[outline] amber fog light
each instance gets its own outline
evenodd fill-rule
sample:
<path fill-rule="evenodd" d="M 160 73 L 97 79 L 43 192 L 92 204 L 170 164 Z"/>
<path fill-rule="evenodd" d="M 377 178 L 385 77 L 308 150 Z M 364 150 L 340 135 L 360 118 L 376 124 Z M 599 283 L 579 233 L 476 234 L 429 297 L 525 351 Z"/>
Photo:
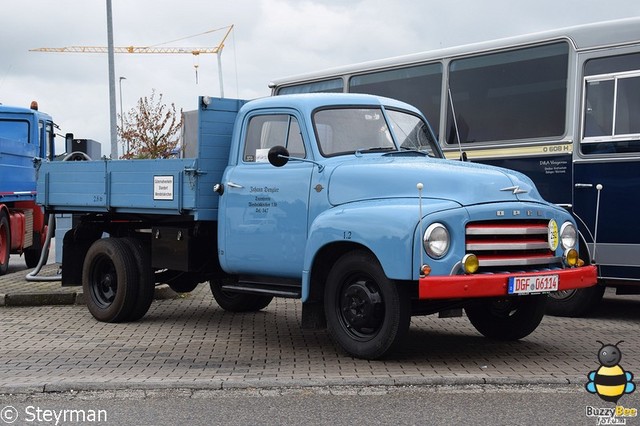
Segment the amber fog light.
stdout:
<path fill-rule="evenodd" d="M 479 261 L 476 255 L 472 254 L 467 254 L 463 257 L 462 261 L 465 273 L 470 274 L 476 273 L 479 267 Z"/>
<path fill-rule="evenodd" d="M 580 259 L 577 250 L 573 249 L 570 249 L 564 252 L 564 261 L 567 266 L 573 267 L 577 265 L 578 265 Z"/>

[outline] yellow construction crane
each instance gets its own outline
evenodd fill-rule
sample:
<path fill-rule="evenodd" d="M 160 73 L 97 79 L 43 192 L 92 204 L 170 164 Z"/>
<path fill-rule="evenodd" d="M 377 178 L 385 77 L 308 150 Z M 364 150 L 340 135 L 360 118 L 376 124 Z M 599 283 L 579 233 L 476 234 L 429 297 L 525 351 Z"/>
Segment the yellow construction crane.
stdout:
<path fill-rule="evenodd" d="M 226 40 L 233 29 L 234 25 L 230 26 L 211 30 L 198 34 L 167 42 L 156 45 L 143 47 L 130 46 L 124 47 L 114 47 L 114 53 L 145 54 L 191 54 L 197 57 L 201 54 L 217 54 L 221 98 L 224 97 L 223 90 L 223 83 L 221 61 L 221 54 Z M 205 48 L 199 47 L 171 47 L 167 46 L 161 47 L 163 45 L 214 32 L 225 29 L 227 30 L 221 41 L 217 46 Z M 70 46 L 66 47 L 55 48 L 47 47 L 31 49 L 29 51 L 40 52 L 69 53 L 107 53 L 109 48 L 102 46 Z M 193 64 L 196 70 L 196 82 L 198 76 L 197 72 L 198 66 L 197 62 Z"/>

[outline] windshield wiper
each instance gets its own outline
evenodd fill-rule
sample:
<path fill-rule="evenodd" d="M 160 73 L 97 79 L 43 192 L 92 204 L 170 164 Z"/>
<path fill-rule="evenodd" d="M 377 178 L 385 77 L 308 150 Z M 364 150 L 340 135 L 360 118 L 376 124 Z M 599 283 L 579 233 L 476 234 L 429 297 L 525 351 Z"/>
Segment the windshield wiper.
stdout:
<path fill-rule="evenodd" d="M 384 147 L 372 147 L 364 149 L 359 149 L 355 151 L 355 153 L 372 152 L 380 152 L 393 151 L 397 148 L 393 147 L 386 146 Z"/>
<path fill-rule="evenodd" d="M 401 147 L 401 150 L 399 151 L 390 152 L 385 154 L 385 156 L 404 155 L 416 155 L 426 156 L 430 155 L 426 152 L 422 151 L 418 149 L 412 148 Z"/>

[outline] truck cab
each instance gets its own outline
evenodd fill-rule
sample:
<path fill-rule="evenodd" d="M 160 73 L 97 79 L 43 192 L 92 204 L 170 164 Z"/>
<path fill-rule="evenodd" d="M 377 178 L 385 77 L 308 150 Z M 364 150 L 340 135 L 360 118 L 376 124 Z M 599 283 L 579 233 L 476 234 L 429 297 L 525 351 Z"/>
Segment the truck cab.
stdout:
<path fill-rule="evenodd" d="M 35 205 L 36 183 L 36 163 L 41 159 L 50 158 L 54 150 L 54 125 L 50 115 L 37 111 L 37 106 L 35 102 L 28 108 L 0 105 L 0 274 L 7 272 L 10 253 L 24 254 L 28 267 L 36 266 L 44 242 L 45 228 L 44 218 L 41 208 Z"/>

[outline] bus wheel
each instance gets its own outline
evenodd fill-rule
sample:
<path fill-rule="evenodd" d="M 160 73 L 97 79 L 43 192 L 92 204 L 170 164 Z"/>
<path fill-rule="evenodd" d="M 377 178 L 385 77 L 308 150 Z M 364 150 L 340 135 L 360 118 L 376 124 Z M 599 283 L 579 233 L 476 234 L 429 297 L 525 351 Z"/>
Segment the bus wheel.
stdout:
<path fill-rule="evenodd" d="M 10 257 L 11 247 L 10 232 L 9 225 L 9 221 L 6 213 L 4 210 L 0 210 L 0 275 L 4 275 L 7 271 Z"/>
<path fill-rule="evenodd" d="M 401 343 L 408 330 L 410 323 L 410 302 L 408 294 L 394 282 L 387 278 L 377 259 L 371 254 L 365 251 L 355 251 L 343 255 L 332 267 L 327 278 L 324 297 L 325 311 L 329 333 L 339 346 L 352 356 L 367 359 L 377 359 L 396 349 Z"/>
<path fill-rule="evenodd" d="M 233 312 L 256 312 L 267 307 L 274 298 L 271 296 L 258 295 L 252 294 L 226 291 L 222 289 L 222 285 L 226 283 L 224 279 L 215 279 L 210 281 L 210 288 L 214 298 L 220 307 L 226 311 Z"/>
<path fill-rule="evenodd" d="M 499 340 L 517 340 L 525 337 L 532 333 L 540 323 L 543 317 L 547 299 L 546 295 L 539 295 L 480 300 L 466 307 L 465 311 L 472 325 L 482 334 L 486 337 Z"/>
<path fill-rule="evenodd" d="M 605 287 L 601 285 L 596 285 L 586 288 L 554 292 L 550 294 L 546 309 L 546 313 L 554 316 L 569 317 L 580 317 L 589 314 L 598 306 L 604 295 Z"/>
<path fill-rule="evenodd" d="M 82 275 L 83 291 L 85 295 L 87 306 L 92 315 L 98 320 L 104 322 L 122 322 L 128 320 L 136 303 L 137 295 L 138 271 L 134 257 L 126 243 L 116 238 L 108 238 L 95 241 L 88 250 L 83 267 Z"/>

